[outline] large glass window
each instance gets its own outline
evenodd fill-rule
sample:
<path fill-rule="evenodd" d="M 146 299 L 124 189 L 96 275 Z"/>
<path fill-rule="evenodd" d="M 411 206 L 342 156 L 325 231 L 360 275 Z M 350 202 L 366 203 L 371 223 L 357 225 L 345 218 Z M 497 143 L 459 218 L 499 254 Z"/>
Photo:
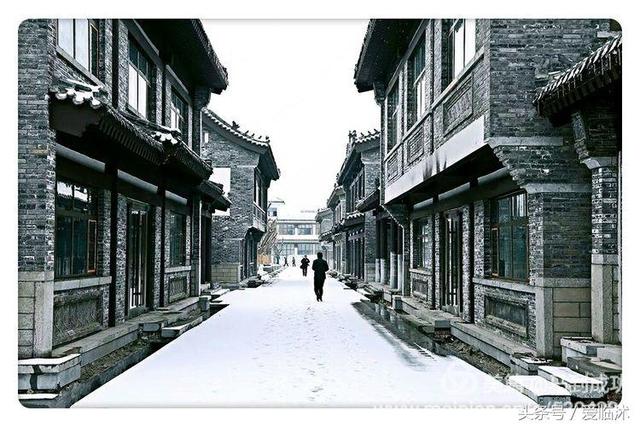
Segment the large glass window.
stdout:
<path fill-rule="evenodd" d="M 131 39 L 129 41 L 129 64 L 128 87 L 128 104 L 141 115 L 146 118 L 148 113 L 148 106 L 151 81 L 151 63 L 141 50 L 139 46 Z"/>
<path fill-rule="evenodd" d="M 188 141 L 188 105 L 181 96 L 174 91 L 173 90 L 171 95 L 170 118 L 170 126 L 171 128 L 180 130 L 183 141 Z"/>
<path fill-rule="evenodd" d="M 528 276 L 528 218 L 526 193 L 519 193 L 496 199 L 492 202 L 491 219 L 491 239 L 492 275 L 515 280 L 526 280 Z"/>
<path fill-rule="evenodd" d="M 98 21 L 91 19 L 59 19 L 57 22 L 57 38 L 58 46 L 77 61 L 78 63 L 92 74 L 97 76 L 98 60 Z"/>
<path fill-rule="evenodd" d="M 300 235 L 312 235 L 313 233 L 313 225 L 302 224 L 297 226 L 297 234 Z"/>
<path fill-rule="evenodd" d="M 389 149 L 395 146 L 402 134 L 401 130 L 400 109 L 400 105 L 398 84 L 396 83 L 388 94 L 387 101 L 387 148 Z"/>
<path fill-rule="evenodd" d="M 453 22 L 450 31 L 448 40 L 450 79 L 453 80 L 463 70 L 465 65 L 469 63 L 474 57 L 476 52 L 475 27 L 475 19 L 460 19 Z"/>
<path fill-rule="evenodd" d="M 279 234 L 286 235 L 294 235 L 295 233 L 295 225 L 293 224 L 288 224 L 284 223 L 286 224 L 279 224 L 278 226 L 278 230 Z"/>
<path fill-rule="evenodd" d="M 426 107 L 426 89 L 425 66 L 425 39 L 423 37 L 416 46 L 409 59 L 408 68 L 408 118 L 408 126 L 411 127 L 424 112 Z"/>
<path fill-rule="evenodd" d="M 56 187 L 56 224 L 54 269 L 56 278 L 79 276 L 92 274 L 96 274 L 97 254 L 97 210 L 94 190 L 81 186 L 58 180 Z"/>
<path fill-rule="evenodd" d="M 170 259 L 170 266 L 180 266 L 185 265 L 186 261 L 186 216 L 175 212 L 170 212 L 170 225 L 169 229 L 170 245 L 169 251 Z"/>

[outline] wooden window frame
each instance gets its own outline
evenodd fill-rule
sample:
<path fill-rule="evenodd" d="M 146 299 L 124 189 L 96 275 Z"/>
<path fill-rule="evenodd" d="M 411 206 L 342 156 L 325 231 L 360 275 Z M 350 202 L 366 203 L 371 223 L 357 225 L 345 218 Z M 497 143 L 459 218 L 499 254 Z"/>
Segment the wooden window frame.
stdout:
<path fill-rule="evenodd" d="M 71 265 L 70 269 L 73 273 L 73 264 L 75 257 L 74 243 L 75 239 L 74 226 L 75 220 L 86 220 L 87 232 L 87 240 L 86 244 L 87 250 L 85 255 L 86 267 L 85 271 L 75 274 L 60 274 L 57 270 L 57 266 L 54 262 L 54 268 L 55 280 L 95 276 L 97 274 L 98 254 L 98 218 L 97 205 L 92 212 L 91 204 L 96 202 L 97 193 L 95 188 L 89 186 L 77 184 L 75 182 L 64 179 L 56 180 L 55 227 L 55 237 L 57 242 L 57 223 L 59 217 L 67 217 L 72 218 L 71 245 Z M 91 200 L 87 212 L 81 212 L 74 209 L 75 205 L 75 197 L 72 195 L 76 192 L 76 187 L 81 187 L 86 188 Z M 62 182 L 72 187 L 72 192 L 71 201 L 72 205 L 70 209 L 60 207 L 58 203 L 58 183 Z M 90 259 L 91 249 L 93 249 L 94 263 L 92 267 L 90 264 Z M 93 234 L 93 245 L 91 245 L 91 229 L 92 224 L 94 229 Z M 58 247 L 56 242 L 54 248 Z"/>
<path fill-rule="evenodd" d="M 530 251 L 529 245 L 528 198 L 527 193 L 523 191 L 517 191 L 500 196 L 491 200 L 490 221 L 490 236 L 491 276 L 498 278 L 516 282 L 528 282 L 530 271 L 529 259 Z M 509 276 L 500 274 L 499 270 L 500 238 L 500 229 L 509 227 L 511 232 L 511 253 L 510 260 L 512 273 L 514 270 L 513 266 L 514 254 L 514 228 L 524 226 L 527 231 L 524 244 L 526 252 L 524 257 L 525 261 L 525 272 L 524 277 L 514 277 L 514 273 Z M 510 220 L 506 222 L 500 222 L 498 210 L 498 201 L 509 199 Z M 514 202 L 517 197 L 522 195 L 524 196 L 524 202 L 525 216 L 514 216 L 515 205 Z"/>

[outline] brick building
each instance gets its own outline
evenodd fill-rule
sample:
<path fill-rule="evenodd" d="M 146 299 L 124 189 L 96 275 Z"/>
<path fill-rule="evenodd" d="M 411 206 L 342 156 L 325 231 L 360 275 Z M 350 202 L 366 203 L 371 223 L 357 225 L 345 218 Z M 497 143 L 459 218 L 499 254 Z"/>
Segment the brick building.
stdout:
<path fill-rule="evenodd" d="M 230 206 L 220 186 L 208 180 L 212 169 L 199 155 L 201 147 L 201 111 L 208 103 L 212 92 L 218 94 L 227 87 L 227 76 L 198 20 L 26 20 L 19 27 L 18 261 L 19 313 L 19 358 L 48 357 L 55 347 L 118 324 L 147 311 L 170 304 L 188 296 L 199 295 L 201 250 L 207 245 L 200 245 L 200 220 L 202 213 Z"/>
<path fill-rule="evenodd" d="M 361 212 L 356 208 L 367 196 L 375 191 L 378 185 L 379 175 L 379 162 L 380 132 L 376 131 L 358 135 L 356 131 L 351 131 L 346 149 L 346 155 L 337 177 L 335 187 L 327 202 L 327 207 L 333 220 L 333 226 L 331 237 L 328 232 L 323 235 L 323 240 L 333 242 L 333 266 L 338 272 L 351 275 L 355 278 L 371 281 L 375 280 L 376 268 L 376 232 L 377 226 L 376 219 L 372 212 Z"/>
<path fill-rule="evenodd" d="M 373 91 L 381 112 L 380 165 L 381 176 L 377 202 L 375 191 L 358 207 L 389 222 L 378 224 L 377 278 L 386 285 L 385 292 L 413 299 L 461 320 L 451 324 L 453 335 L 502 360 L 519 351 L 559 357 L 562 336 L 592 336 L 602 342 L 616 342 L 617 288 L 618 189 L 619 139 L 619 99 L 615 93 L 620 67 L 615 61 L 598 63 L 604 52 L 617 52 L 613 47 L 591 54 L 619 34 L 617 24 L 608 20 L 437 20 L 371 20 L 354 73 L 357 91 Z M 555 79 L 560 72 L 585 58 L 590 67 L 578 65 L 563 74 L 564 85 Z"/>
<path fill-rule="evenodd" d="M 211 259 L 211 269 L 210 282 L 231 282 L 236 283 L 257 273 L 257 245 L 266 231 L 268 190 L 272 180 L 277 180 L 280 175 L 269 142 L 269 137 L 257 137 L 247 131 L 242 131 L 235 122 L 227 123 L 212 111 L 205 109 L 203 118 L 204 140 L 202 147 L 202 157 L 209 162 L 213 169 L 212 179 L 222 182 L 232 204 L 229 210 L 221 212 L 217 211 L 212 216 L 212 229 L 210 234 L 213 241 Z"/>
<path fill-rule="evenodd" d="M 323 254 L 323 258 L 327 261 L 330 269 L 334 269 L 333 242 L 333 211 L 329 208 L 321 208 L 316 214 L 315 218 L 318 230 L 318 239 L 320 243 L 320 250 Z"/>

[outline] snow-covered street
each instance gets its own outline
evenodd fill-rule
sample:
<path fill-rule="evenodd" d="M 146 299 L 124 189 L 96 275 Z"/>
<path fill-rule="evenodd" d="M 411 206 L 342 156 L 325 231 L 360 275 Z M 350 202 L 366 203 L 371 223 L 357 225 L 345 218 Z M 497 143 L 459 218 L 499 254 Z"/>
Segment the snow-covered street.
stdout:
<path fill-rule="evenodd" d="M 455 357 L 443 357 L 414 348 L 362 316 L 351 304 L 361 300 L 362 296 L 328 277 L 325 287 L 324 302 L 316 302 L 311 277 L 302 278 L 300 268 L 288 268 L 274 283 L 257 288 L 234 291 L 222 297 L 230 305 L 199 326 L 182 336 L 75 404 L 75 407 L 148 406 L 323 406 L 462 405 L 520 405 L 533 403 L 516 391 Z"/>

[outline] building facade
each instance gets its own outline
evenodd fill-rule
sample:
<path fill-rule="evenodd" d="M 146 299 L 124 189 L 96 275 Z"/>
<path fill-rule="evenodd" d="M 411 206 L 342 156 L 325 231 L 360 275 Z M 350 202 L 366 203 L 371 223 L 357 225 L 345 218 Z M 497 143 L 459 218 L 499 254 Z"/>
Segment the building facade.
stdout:
<path fill-rule="evenodd" d="M 320 250 L 323 254 L 323 258 L 327 261 L 330 269 L 334 269 L 333 242 L 333 235 L 332 231 L 333 227 L 333 211 L 328 208 L 318 209 L 315 218 L 317 225 Z"/>
<path fill-rule="evenodd" d="M 201 249 L 200 240 L 200 219 L 202 212 L 229 208 L 220 186 L 209 181 L 212 169 L 199 155 L 201 146 L 201 109 L 208 104 L 211 93 L 219 93 L 227 87 L 227 76 L 198 20 L 110 20 L 75 19 L 71 20 L 26 20 L 19 27 L 18 255 L 19 321 L 19 358 L 50 356 L 53 348 L 120 323 L 149 310 L 168 305 L 188 296 L 199 295 Z"/>
<path fill-rule="evenodd" d="M 255 137 L 247 131 L 242 131 L 234 121 L 230 125 L 212 111 L 206 109 L 203 116 L 204 140 L 201 154 L 210 164 L 213 170 L 212 178 L 226 184 L 227 195 L 231 202 L 231 208 L 226 211 L 215 212 L 212 216 L 212 225 L 211 282 L 235 283 L 257 274 L 258 266 L 257 245 L 266 231 L 268 190 L 272 181 L 278 179 L 280 174 L 271 149 L 269 137 Z"/>
<path fill-rule="evenodd" d="M 422 300 L 428 307 L 446 312 L 462 320 L 451 325 L 453 334 L 470 343 L 482 342 L 485 347 L 528 349 L 541 356 L 556 357 L 561 353 L 561 337 L 573 336 L 592 337 L 602 342 L 616 341 L 617 289 L 618 188 L 619 134 L 612 110 L 593 100 L 600 95 L 578 88 L 580 102 L 575 102 L 572 93 L 541 88 L 557 86 L 557 75 L 619 36 L 619 26 L 610 20 L 371 20 L 356 67 L 355 84 L 359 92 L 373 91 L 381 113 L 380 163 L 381 177 L 377 203 L 375 193 L 359 208 L 379 215 L 377 277 L 388 287 L 386 291 Z M 610 73 L 619 79 L 619 67 Z"/>
<path fill-rule="evenodd" d="M 327 202 L 327 208 L 331 214 L 334 224 L 331 238 L 327 233 L 323 238 L 325 241 L 330 238 L 333 243 L 333 260 L 334 268 L 340 273 L 349 274 L 355 278 L 367 281 L 374 281 L 376 273 L 376 219 L 371 211 L 358 211 L 358 205 L 365 200 L 366 196 L 375 192 L 378 186 L 379 176 L 379 162 L 380 132 L 376 131 L 358 135 L 356 131 L 351 131 L 348 136 L 349 140 L 346 149 L 346 155 L 336 180 L 336 184 Z"/>
<path fill-rule="evenodd" d="M 276 242 L 272 250 L 272 263 L 281 265 L 285 264 L 285 260 L 288 265 L 292 265 L 294 258 L 298 267 L 300 261 L 305 255 L 312 260 L 320 249 L 318 237 L 318 226 L 315 220 L 316 211 L 303 209 L 300 210 L 288 208 L 283 200 L 276 199 L 270 202 L 268 213 L 270 218 L 275 218 L 275 224 L 277 232 Z"/>

